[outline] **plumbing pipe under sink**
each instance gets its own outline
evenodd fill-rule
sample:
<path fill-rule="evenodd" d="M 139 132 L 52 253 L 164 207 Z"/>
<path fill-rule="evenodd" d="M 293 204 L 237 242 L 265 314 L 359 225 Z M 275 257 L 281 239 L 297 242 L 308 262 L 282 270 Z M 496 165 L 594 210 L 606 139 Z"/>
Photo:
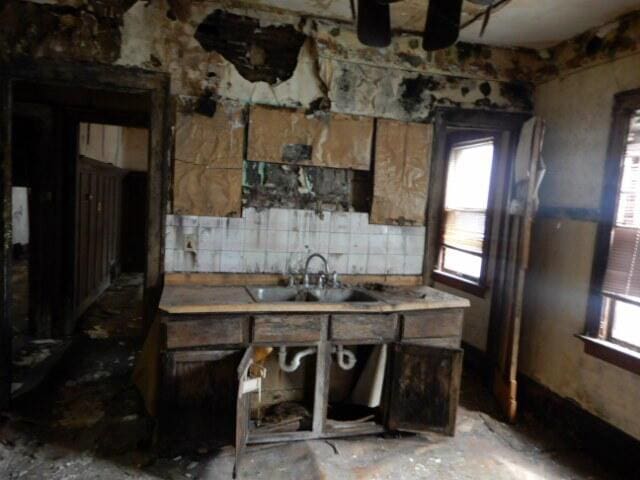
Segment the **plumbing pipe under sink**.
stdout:
<path fill-rule="evenodd" d="M 350 370 L 355 366 L 356 362 L 356 358 L 355 354 L 351 351 L 347 349 L 342 345 L 338 345 L 332 347 L 332 353 L 335 353 L 336 355 L 338 365 L 344 370 Z"/>
<path fill-rule="evenodd" d="M 298 369 L 300 365 L 302 358 L 309 355 L 316 353 L 316 349 L 312 347 L 302 350 L 296 353 L 292 358 L 290 363 L 287 363 L 287 347 L 279 347 L 279 366 L 283 371 L 288 372 L 292 372 Z"/>

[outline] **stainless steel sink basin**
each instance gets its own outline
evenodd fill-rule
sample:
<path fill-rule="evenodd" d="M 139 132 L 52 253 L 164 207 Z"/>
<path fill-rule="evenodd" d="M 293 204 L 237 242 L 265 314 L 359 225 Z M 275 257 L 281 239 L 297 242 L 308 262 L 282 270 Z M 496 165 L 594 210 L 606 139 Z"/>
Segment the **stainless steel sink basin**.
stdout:
<path fill-rule="evenodd" d="M 377 298 L 360 289 L 348 288 L 326 288 L 322 289 L 316 288 L 306 289 L 302 287 L 285 287 L 270 286 L 266 287 L 247 287 L 250 294 L 255 301 L 260 303 L 299 302 L 308 302 L 331 303 L 353 302 L 357 303 L 366 302 L 370 303 L 375 302 L 380 302 Z"/>
<path fill-rule="evenodd" d="M 316 297 L 311 295 L 305 290 L 295 287 L 284 287 L 270 286 L 268 287 L 248 287 L 248 291 L 255 301 L 260 303 L 279 302 L 316 302 L 318 301 Z"/>
<path fill-rule="evenodd" d="M 365 302 L 371 303 L 372 302 L 379 302 L 380 300 L 372 295 L 361 289 L 347 288 L 327 288 L 323 289 L 313 289 L 309 291 L 309 294 L 317 298 L 319 302 L 328 303 L 354 302 L 358 303 Z"/>

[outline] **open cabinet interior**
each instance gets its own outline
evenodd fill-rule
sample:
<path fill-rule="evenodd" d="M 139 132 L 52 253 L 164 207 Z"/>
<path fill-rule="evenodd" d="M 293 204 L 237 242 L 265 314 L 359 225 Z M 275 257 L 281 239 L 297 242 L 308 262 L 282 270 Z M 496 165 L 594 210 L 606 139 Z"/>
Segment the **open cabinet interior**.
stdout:
<path fill-rule="evenodd" d="M 330 372 L 329 393 L 326 426 L 327 431 L 337 431 L 357 426 L 363 427 L 367 426 L 384 425 L 385 390 L 387 386 L 385 381 L 388 358 L 388 344 L 380 345 L 349 345 L 341 346 L 342 354 L 338 354 L 338 346 L 334 347 L 335 353 L 332 357 Z"/>
<path fill-rule="evenodd" d="M 253 363 L 249 368 L 248 377 L 251 378 L 257 390 L 250 393 L 250 404 L 249 427 L 250 432 L 263 434 L 304 431 L 310 431 L 312 427 L 314 404 L 316 365 L 316 347 L 298 347 L 254 346 Z"/>

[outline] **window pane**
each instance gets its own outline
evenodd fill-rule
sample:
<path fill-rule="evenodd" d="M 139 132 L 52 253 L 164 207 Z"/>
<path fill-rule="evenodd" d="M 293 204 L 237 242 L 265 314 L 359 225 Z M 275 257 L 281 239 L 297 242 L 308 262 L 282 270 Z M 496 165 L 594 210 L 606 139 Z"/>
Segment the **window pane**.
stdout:
<path fill-rule="evenodd" d="M 443 247 L 442 258 L 442 269 L 450 273 L 456 274 L 472 278 L 473 279 L 479 279 L 480 277 L 482 265 L 482 257 L 477 255 L 472 254 L 445 247 Z"/>
<path fill-rule="evenodd" d="M 478 144 L 456 147 L 452 149 L 449 162 L 445 201 L 445 208 L 459 210 L 469 209 L 474 210 L 487 210 L 493 155 L 493 142 L 485 142 Z"/>
<path fill-rule="evenodd" d="M 640 347 L 640 307 L 623 301 L 615 301 L 611 337 L 629 344 Z"/>

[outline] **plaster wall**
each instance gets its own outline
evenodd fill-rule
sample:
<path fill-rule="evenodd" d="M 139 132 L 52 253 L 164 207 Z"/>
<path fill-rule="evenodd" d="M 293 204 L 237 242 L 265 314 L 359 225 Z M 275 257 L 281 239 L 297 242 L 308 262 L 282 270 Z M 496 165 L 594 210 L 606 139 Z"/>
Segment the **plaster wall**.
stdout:
<path fill-rule="evenodd" d="M 583 344 L 574 336 L 584 332 L 588 294 L 597 223 L 568 217 L 567 212 L 585 209 L 596 219 L 603 181 L 604 165 L 610 129 L 613 98 L 616 93 L 640 87 L 640 55 L 636 55 L 577 71 L 539 86 L 535 95 L 536 114 L 544 118 L 547 124 L 543 153 L 548 171 L 540 197 L 545 215 L 536 219 L 533 231 L 530 266 L 526 285 L 520 356 L 520 371 L 560 395 L 571 399 L 588 411 L 635 437 L 640 439 L 640 418 L 637 414 L 637 402 L 640 397 L 640 377 L 583 353 Z"/>

